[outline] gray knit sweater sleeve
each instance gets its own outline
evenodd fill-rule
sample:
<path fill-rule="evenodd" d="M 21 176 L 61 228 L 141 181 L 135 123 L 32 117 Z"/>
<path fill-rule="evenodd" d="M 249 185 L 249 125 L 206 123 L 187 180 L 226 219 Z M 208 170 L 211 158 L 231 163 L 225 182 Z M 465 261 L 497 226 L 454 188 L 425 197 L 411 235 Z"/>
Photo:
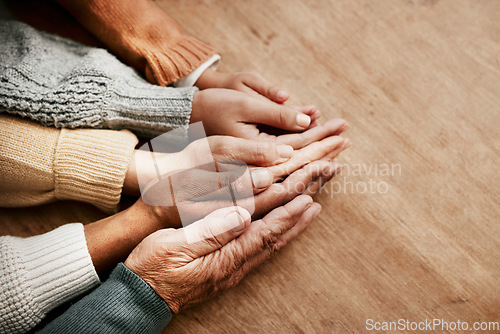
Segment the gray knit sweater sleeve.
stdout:
<path fill-rule="evenodd" d="M 153 137 L 175 128 L 189 124 L 193 95 L 197 88 L 173 88 L 151 85 L 144 80 L 132 69 L 126 66 L 104 49 L 88 47 L 70 40 L 54 35 L 38 31 L 26 24 L 14 21 L 0 20 L 0 110 L 30 118 L 48 126 L 73 128 L 82 127 L 117 129 L 128 129 L 141 136 Z"/>
<path fill-rule="evenodd" d="M 172 312 L 168 306 L 145 281 L 127 268 L 124 264 L 120 263 L 113 271 L 108 280 L 92 292 L 70 307 L 67 311 L 44 327 L 39 333 L 65 334 L 70 333 L 95 333 L 118 334 L 126 333 L 145 334 L 160 333 L 172 318 Z"/>

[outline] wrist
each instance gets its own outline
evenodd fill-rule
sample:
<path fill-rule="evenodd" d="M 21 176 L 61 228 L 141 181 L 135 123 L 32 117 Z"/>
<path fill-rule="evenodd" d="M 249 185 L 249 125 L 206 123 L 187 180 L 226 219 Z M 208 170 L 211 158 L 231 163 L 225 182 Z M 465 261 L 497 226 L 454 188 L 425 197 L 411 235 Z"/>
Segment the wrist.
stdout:
<path fill-rule="evenodd" d="M 203 72 L 196 82 L 195 85 L 196 86 L 201 90 L 209 88 L 219 88 L 219 81 L 220 73 L 216 71 L 211 68 L 209 68 Z"/>
<path fill-rule="evenodd" d="M 122 190 L 122 194 L 127 195 L 136 196 L 140 196 L 140 191 L 138 181 L 136 165 L 136 155 L 139 150 L 135 150 L 130 161 L 128 168 L 126 172 Z"/>
<path fill-rule="evenodd" d="M 196 91 L 193 96 L 192 103 L 192 107 L 190 119 L 190 123 L 194 123 L 202 121 L 202 116 L 201 116 L 203 108 L 202 109 L 203 102 L 201 101 L 205 98 L 202 97 L 206 94 L 205 93 L 204 91 Z"/>
<path fill-rule="evenodd" d="M 148 206 L 139 199 L 133 206 L 119 213 L 90 224 L 84 226 L 84 230 L 88 248 L 92 261 L 97 272 L 101 273 L 112 267 L 117 263 L 124 260 L 133 249 L 148 235 L 162 228 L 161 221 L 145 206 Z"/>

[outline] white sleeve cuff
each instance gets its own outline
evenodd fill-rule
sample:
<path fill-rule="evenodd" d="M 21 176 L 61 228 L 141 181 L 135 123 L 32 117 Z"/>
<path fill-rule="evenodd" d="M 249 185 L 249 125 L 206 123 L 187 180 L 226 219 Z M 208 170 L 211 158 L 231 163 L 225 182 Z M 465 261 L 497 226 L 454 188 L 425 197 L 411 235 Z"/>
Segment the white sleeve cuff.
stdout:
<path fill-rule="evenodd" d="M 203 72 L 209 68 L 216 70 L 221 60 L 221 55 L 215 54 L 196 69 L 188 75 L 182 78 L 173 84 L 174 87 L 192 87 L 200 77 L 203 73 Z"/>
<path fill-rule="evenodd" d="M 0 290 L 1 295 L 0 304 L 0 332 L 16 332 L 30 330 L 51 310 L 69 300 L 99 284 L 99 278 L 94 268 L 87 246 L 82 224 L 67 224 L 45 234 L 27 238 L 21 238 L 6 236 L 0 238 L 0 268 L 3 272 L 0 276 L 1 285 Z"/>

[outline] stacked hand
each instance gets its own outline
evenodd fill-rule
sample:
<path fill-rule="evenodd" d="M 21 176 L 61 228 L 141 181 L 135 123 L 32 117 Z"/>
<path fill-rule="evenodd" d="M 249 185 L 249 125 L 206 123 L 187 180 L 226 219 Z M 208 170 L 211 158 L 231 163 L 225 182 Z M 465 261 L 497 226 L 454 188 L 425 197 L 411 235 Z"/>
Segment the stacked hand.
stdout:
<path fill-rule="evenodd" d="M 147 282 L 167 303 L 174 313 L 235 285 L 253 268 L 257 266 L 304 230 L 322 208 L 310 198 L 340 170 L 340 165 L 331 160 L 351 145 L 350 141 L 340 136 L 349 127 L 344 120 L 334 119 L 320 125 L 316 122 L 320 114 L 314 106 L 297 107 L 283 105 L 289 94 L 273 86 L 260 76 L 246 73 L 215 74 L 208 70 L 197 84 L 202 90 L 194 95 L 191 122 L 202 121 L 208 138 L 195 141 L 178 153 L 162 153 L 137 150 L 127 173 L 123 192 L 142 196 L 132 207 L 119 214 L 119 219 L 104 221 L 100 229 L 87 228 L 85 233 L 95 233 L 97 240 L 102 240 L 102 227 L 114 235 L 116 254 L 115 260 L 130 253 L 124 264 Z M 108 268 L 114 259 L 99 257 L 104 246 L 94 242 L 89 248 L 96 267 Z M 260 125 L 265 125 L 285 131 L 280 135 L 263 132 Z M 105 238 L 102 244 L 110 243 Z"/>
<path fill-rule="evenodd" d="M 132 179 L 136 170 L 143 187 L 143 196 L 135 205 L 152 212 L 163 227 L 180 227 L 199 219 L 217 209 L 234 205 L 227 187 L 231 186 L 238 199 L 237 203 L 252 213 L 254 217 L 261 217 L 272 209 L 286 203 L 302 193 L 311 195 L 317 192 L 322 184 L 326 182 L 338 172 L 340 166 L 331 160 L 350 145 L 349 140 L 339 136 L 348 127 L 345 121 L 337 119 L 311 129 L 302 134 L 293 134 L 278 136 L 274 142 L 252 140 L 230 137 L 215 136 L 193 142 L 182 151 L 177 153 L 156 153 L 137 151 L 135 161 L 141 165 L 132 164 L 126 184 L 128 192 L 139 193 L 138 179 Z"/>
<path fill-rule="evenodd" d="M 267 259 L 303 231 L 320 211 L 322 206 L 313 202 L 311 196 L 301 195 L 283 206 L 276 208 L 260 220 L 250 222 L 250 215 L 245 209 L 236 207 L 217 210 L 206 217 L 182 229 L 166 229 L 155 232 L 146 238 L 134 249 L 125 262 L 126 266 L 147 282 L 168 305 L 174 313 L 205 300 L 218 293 L 234 286 L 251 270 Z M 194 238 L 202 241 L 193 243 L 187 241 Z"/>
<path fill-rule="evenodd" d="M 251 73 L 221 73 L 209 69 L 204 72 L 196 84 L 202 90 L 194 94 L 192 111 L 191 122 L 203 121 L 207 134 L 229 135 L 243 138 L 264 139 L 271 139 L 275 138 L 268 133 L 260 131 L 257 125 L 264 125 L 291 132 L 301 132 L 316 126 L 321 113 L 313 105 L 305 106 L 289 106 L 283 104 L 289 99 L 289 93 L 271 84 L 259 74 Z"/>
<path fill-rule="evenodd" d="M 176 178 L 180 182 L 175 195 L 175 206 L 149 206 L 141 198 L 135 205 L 164 226 L 180 227 L 180 220 L 176 212 L 179 206 L 187 206 L 185 212 L 192 213 L 187 222 L 191 224 L 179 229 L 162 229 L 146 237 L 128 256 L 124 264 L 150 285 L 165 301 L 175 314 L 236 285 L 251 270 L 263 262 L 303 231 L 320 211 L 322 207 L 310 197 L 339 170 L 339 164 L 330 161 L 350 145 L 349 140 L 338 136 L 349 127 L 344 120 L 332 120 L 300 134 L 289 134 L 275 137 L 273 141 L 259 141 L 230 137 L 208 137 L 210 152 L 216 165 L 220 167 L 214 170 L 200 163 L 205 162 L 206 146 L 200 141 L 194 142 L 176 156 L 182 155 L 185 170 L 167 173 L 171 180 Z M 227 201 L 220 203 L 214 193 L 222 186 L 230 184 L 238 191 L 241 186 L 249 187 L 255 211 L 252 216 L 245 207 L 250 207 L 244 197 L 237 203 L 241 206 L 231 206 Z M 233 171 L 229 165 L 236 160 L 251 165 L 248 170 L 240 171 L 241 164 L 236 164 L 235 173 L 224 174 Z M 158 153 L 157 160 L 167 165 L 172 155 Z M 218 173 L 218 179 L 214 178 L 210 173 Z M 274 182 L 284 177 L 284 182 Z M 205 195 L 210 195 L 210 200 L 206 200 Z"/>

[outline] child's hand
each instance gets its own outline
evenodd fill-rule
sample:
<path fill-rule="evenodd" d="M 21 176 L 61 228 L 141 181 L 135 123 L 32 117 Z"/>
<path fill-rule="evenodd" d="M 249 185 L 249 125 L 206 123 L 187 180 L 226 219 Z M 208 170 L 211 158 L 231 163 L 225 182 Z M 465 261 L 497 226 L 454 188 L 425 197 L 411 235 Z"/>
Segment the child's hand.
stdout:
<path fill-rule="evenodd" d="M 259 74 L 255 73 L 242 72 L 236 73 L 230 73 L 218 72 L 208 68 L 200 77 L 196 83 L 196 86 L 201 89 L 214 88 L 220 88 L 231 89 L 246 93 L 254 97 L 262 98 L 266 98 L 274 102 L 281 104 L 288 100 L 289 96 L 288 92 L 273 85 Z"/>
<path fill-rule="evenodd" d="M 257 129 L 257 124 L 265 125 L 290 132 L 301 132 L 315 126 L 320 113 L 314 108 L 306 107 L 287 106 L 275 103 L 266 99 L 257 98 L 238 91 L 227 89 L 206 89 L 195 93 L 192 106 L 191 123 L 202 121 L 207 135 L 228 135 L 242 138 L 255 139 L 260 139 L 269 135 Z"/>

